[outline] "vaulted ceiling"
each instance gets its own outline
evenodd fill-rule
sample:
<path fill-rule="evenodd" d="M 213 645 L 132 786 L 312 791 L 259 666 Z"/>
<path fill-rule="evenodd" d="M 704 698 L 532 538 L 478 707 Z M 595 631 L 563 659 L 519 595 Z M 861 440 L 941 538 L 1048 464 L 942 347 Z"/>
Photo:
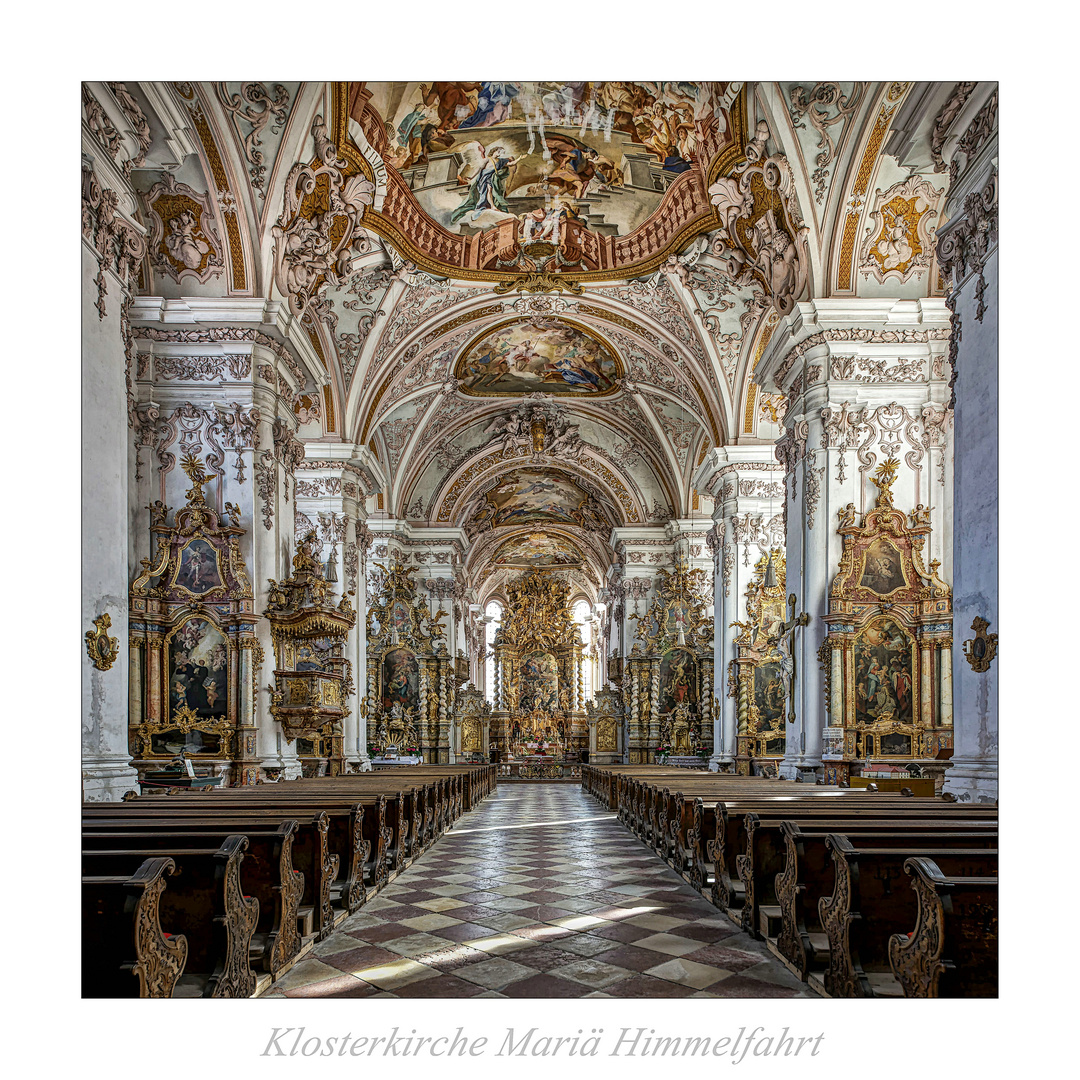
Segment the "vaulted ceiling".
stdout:
<path fill-rule="evenodd" d="M 420 525 L 461 527 L 474 540 L 469 562 L 487 573 L 506 565 L 579 565 L 603 573 L 612 527 L 657 524 L 695 512 L 692 476 L 708 448 L 740 442 L 772 443 L 779 436 L 784 402 L 752 384 L 753 368 L 780 317 L 808 297 L 942 295 L 932 244 L 948 182 L 935 141 L 941 117 L 966 84 L 663 82 L 229 83 L 134 83 L 123 89 L 136 107 L 155 95 L 135 177 L 152 243 L 141 275 L 145 293 L 169 297 L 264 297 L 282 305 L 281 334 L 303 364 L 293 406 L 301 439 L 348 441 L 373 453 L 382 475 L 384 513 Z"/>

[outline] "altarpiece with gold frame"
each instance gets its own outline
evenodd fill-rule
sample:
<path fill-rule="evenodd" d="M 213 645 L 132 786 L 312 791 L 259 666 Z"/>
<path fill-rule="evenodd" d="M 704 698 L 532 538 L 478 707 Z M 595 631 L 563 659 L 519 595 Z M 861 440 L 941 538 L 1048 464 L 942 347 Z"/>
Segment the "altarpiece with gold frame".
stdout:
<path fill-rule="evenodd" d="M 377 596 L 367 613 L 368 675 L 366 706 L 369 742 L 383 752 L 390 745 L 398 752 L 416 749 L 427 763 L 449 763 L 451 754 L 453 720 L 458 683 L 457 664 L 446 648 L 443 621 L 447 616 L 441 605 L 435 610 L 430 599 L 426 601 L 413 577 L 418 568 L 406 568 L 399 559 L 388 565 L 374 564 L 383 575 Z"/>
<path fill-rule="evenodd" d="M 839 512 L 843 550 L 838 571 L 831 583 L 826 637 L 819 654 L 825 675 L 829 727 L 825 729 L 823 760 L 826 784 L 844 782 L 852 775 L 874 775 L 880 768 L 898 766 L 934 777 L 939 788 L 953 745 L 952 686 L 952 599 L 950 587 L 939 577 L 936 559 L 924 568 L 922 552 L 931 530 L 928 508 L 918 504 L 908 516 L 893 505 L 892 487 L 899 462 L 892 457 L 878 466 L 872 479 L 879 489 L 874 508 L 865 514 L 860 526 L 852 503 Z"/>
<path fill-rule="evenodd" d="M 646 615 L 630 615 L 638 620 L 636 640 L 624 667 L 622 683 L 624 709 L 628 724 L 628 755 L 631 765 L 656 762 L 658 748 L 663 746 L 676 758 L 697 756 L 702 748 L 712 748 L 714 713 L 713 684 L 713 621 L 707 610 L 708 580 L 703 569 L 689 569 L 685 555 L 676 550 L 674 571 L 658 570 L 656 595 Z"/>
<path fill-rule="evenodd" d="M 491 740 L 518 757 L 542 754 L 575 758 L 588 744 L 588 732 L 585 719 L 581 637 L 569 606 L 570 584 L 556 573 L 533 570 L 510 581 L 507 588 L 507 604 L 501 627 L 494 641 L 495 665 L 494 705 L 490 726 Z"/>
<path fill-rule="evenodd" d="M 343 721 L 350 713 L 349 699 L 354 691 L 350 662 L 344 656 L 347 637 L 356 621 L 356 614 L 346 593 L 336 602 L 318 557 L 319 541 L 312 531 L 301 540 L 292 561 L 292 575 L 279 582 L 270 578 L 266 617 L 270 623 L 275 656 L 274 681 L 266 688 L 271 696 L 270 714 L 280 723 L 285 737 L 294 743 L 307 775 L 324 771 L 333 777 L 344 773 Z"/>
<path fill-rule="evenodd" d="M 767 774 L 784 757 L 789 693 L 780 631 L 787 617 L 785 554 L 777 547 L 759 559 L 746 593 L 746 621 L 733 623 L 741 631 L 735 639 L 736 655 L 731 662 L 737 709 L 736 755 L 735 770 L 738 775 L 750 775 L 755 767 Z"/>
<path fill-rule="evenodd" d="M 203 488 L 210 482 L 202 463 L 190 453 L 180 463 L 192 484 L 171 526 L 167 521 L 170 509 L 158 501 L 150 506 L 152 536 L 156 541 L 154 558 L 145 559 L 129 593 L 129 643 L 131 652 L 129 694 L 129 746 L 140 777 L 183 755 L 237 786 L 257 783 L 255 704 L 262 651 L 255 637 L 254 595 L 238 540 L 246 531 L 238 526 L 239 508 L 225 503 L 229 524 L 205 500 Z"/>

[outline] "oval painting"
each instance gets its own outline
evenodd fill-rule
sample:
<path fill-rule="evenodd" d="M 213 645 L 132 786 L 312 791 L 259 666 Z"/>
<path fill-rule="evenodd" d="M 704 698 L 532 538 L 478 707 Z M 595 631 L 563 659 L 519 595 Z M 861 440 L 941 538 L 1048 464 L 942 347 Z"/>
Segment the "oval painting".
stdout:
<path fill-rule="evenodd" d="M 538 316 L 526 319 L 516 319 L 501 323 L 487 330 L 463 351 L 455 370 L 462 392 L 476 396 L 518 396 L 534 392 L 566 396 L 603 395 L 613 393 L 624 372 L 614 350 L 600 338 L 579 324 L 553 316 Z"/>

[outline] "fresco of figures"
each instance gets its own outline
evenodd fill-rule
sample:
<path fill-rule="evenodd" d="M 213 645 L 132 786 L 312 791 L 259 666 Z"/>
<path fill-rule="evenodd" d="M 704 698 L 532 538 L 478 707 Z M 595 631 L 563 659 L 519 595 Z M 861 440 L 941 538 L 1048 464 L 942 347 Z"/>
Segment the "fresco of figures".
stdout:
<path fill-rule="evenodd" d="M 398 703 L 408 709 L 417 709 L 419 704 L 419 670 L 416 657 L 410 650 L 398 648 L 387 652 L 382 661 L 382 689 L 381 702 L 384 710 L 388 710 Z"/>
<path fill-rule="evenodd" d="M 907 634 L 893 621 L 886 617 L 867 626 L 860 632 L 856 642 L 855 687 L 856 723 L 863 724 L 886 722 L 911 723 L 913 715 L 912 700 L 914 646 Z"/>
<path fill-rule="evenodd" d="M 228 656 L 226 639 L 213 623 L 201 618 L 190 618 L 178 628 L 169 641 L 169 687 L 170 717 L 186 707 L 200 718 L 213 719 L 225 718 L 227 710 L 227 690 Z"/>
<path fill-rule="evenodd" d="M 477 395 L 518 396 L 534 392 L 575 396 L 611 393 L 622 370 L 612 350 L 600 339 L 577 324 L 551 316 L 539 316 L 534 318 L 503 323 L 487 331 L 462 353 L 455 372 L 465 392 Z"/>
<path fill-rule="evenodd" d="M 504 480 L 486 494 L 486 498 L 491 522 L 493 526 L 519 524 L 536 521 L 550 521 L 571 525 L 580 523 L 580 511 L 589 497 L 576 483 L 561 474 L 537 469 L 517 469 L 509 472 Z"/>
<path fill-rule="evenodd" d="M 548 652 L 535 651 L 526 654 L 523 658 L 521 667 L 520 682 L 519 710 L 525 714 L 537 708 L 552 712 L 559 706 L 558 689 L 558 666 L 554 656 Z"/>
<path fill-rule="evenodd" d="M 665 654 L 661 662 L 659 677 L 661 714 L 670 712 L 680 705 L 685 703 L 693 711 L 697 704 L 696 681 L 696 665 L 693 657 L 687 649 L 672 649 Z"/>
<path fill-rule="evenodd" d="M 533 532 L 513 538 L 502 544 L 494 554 L 492 561 L 496 566 L 524 566 L 537 569 L 582 565 L 583 557 L 577 547 L 564 538 L 541 532 Z"/>
<path fill-rule="evenodd" d="M 409 177 L 411 187 L 424 209 L 443 227 L 468 234 L 516 217 L 524 230 L 531 222 L 559 247 L 559 239 L 549 234 L 572 218 L 605 235 L 626 235 L 642 223 L 658 206 L 666 184 L 693 165 L 703 132 L 728 129 L 729 84 L 700 82 L 429 82 L 367 84 L 362 92 L 350 90 L 351 118 L 362 123 L 365 111 L 373 108 L 386 133 L 385 163 Z"/>

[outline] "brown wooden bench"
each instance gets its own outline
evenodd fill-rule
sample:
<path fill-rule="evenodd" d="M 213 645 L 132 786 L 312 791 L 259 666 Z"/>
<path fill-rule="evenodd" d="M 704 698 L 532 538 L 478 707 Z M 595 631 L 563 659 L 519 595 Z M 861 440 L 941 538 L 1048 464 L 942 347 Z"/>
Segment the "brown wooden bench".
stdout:
<path fill-rule="evenodd" d="M 250 943 L 258 918 L 259 904 L 256 898 L 243 894 L 240 868 L 248 842 L 243 835 L 228 835 L 221 843 L 197 847 L 176 845 L 168 849 L 176 867 L 168 888 L 159 892 L 159 914 L 169 926 L 183 927 L 189 950 L 183 976 L 178 979 L 172 996 L 231 997 L 251 997 L 257 981 L 250 960 Z M 155 857 L 161 857 L 161 852 L 151 848 L 135 847 L 82 850 L 83 876 L 116 876 Z"/>
<path fill-rule="evenodd" d="M 293 867 L 292 848 L 298 826 L 296 820 L 287 820 L 272 831 L 247 830 L 244 835 L 248 842 L 241 873 L 243 892 L 259 901 L 259 917 L 248 947 L 252 965 L 276 978 L 298 954 L 303 944 L 304 930 L 302 923 L 307 923 L 307 934 L 313 937 L 313 910 L 302 914 L 301 905 L 304 889 L 304 875 Z M 177 831 L 171 819 L 133 818 L 112 822 L 108 828 L 85 828 L 83 834 L 83 849 L 105 850 L 136 846 L 166 851 L 225 838 L 225 834 L 199 831 Z"/>
<path fill-rule="evenodd" d="M 142 861 L 132 873 L 119 866 L 105 867 L 113 873 L 82 875 L 82 941 L 81 946 L 82 998 L 171 997 L 185 967 L 188 954 L 188 943 L 184 934 L 163 931 L 160 921 L 160 898 L 176 868 L 173 858 L 153 856 Z"/>
<path fill-rule="evenodd" d="M 890 965 L 889 944 L 893 934 L 906 934 L 918 921 L 918 893 L 907 885 L 905 863 L 916 858 L 933 860 L 943 880 L 997 878 L 997 849 L 944 849 L 914 843 L 890 848 L 862 846 L 842 835 L 830 834 L 825 841 L 835 863 L 835 882 L 832 894 L 819 900 L 819 913 L 829 943 L 829 963 L 823 980 L 826 992 L 833 997 L 902 996 L 903 988 Z"/>
<path fill-rule="evenodd" d="M 829 951 L 828 939 L 820 920 L 818 905 L 820 899 L 831 894 L 835 884 L 834 864 L 826 845 L 827 835 L 842 832 L 851 842 L 880 847 L 900 847 L 908 843 L 928 843 L 932 846 L 952 848 L 965 847 L 996 848 L 998 834 L 996 817 L 956 815 L 945 820 L 934 818 L 898 821 L 888 817 L 821 821 L 812 824 L 786 820 L 780 826 L 784 841 L 784 868 L 774 879 L 776 902 L 780 911 L 780 929 L 770 945 L 805 982 L 813 971 L 827 967 Z"/>
<path fill-rule="evenodd" d="M 890 966 L 906 997 L 996 997 L 998 993 L 998 876 L 973 877 L 952 875 L 944 871 L 936 858 L 918 856 L 905 860 L 904 869 L 910 876 L 918 907 L 914 931 L 894 934 L 889 941 Z"/>

